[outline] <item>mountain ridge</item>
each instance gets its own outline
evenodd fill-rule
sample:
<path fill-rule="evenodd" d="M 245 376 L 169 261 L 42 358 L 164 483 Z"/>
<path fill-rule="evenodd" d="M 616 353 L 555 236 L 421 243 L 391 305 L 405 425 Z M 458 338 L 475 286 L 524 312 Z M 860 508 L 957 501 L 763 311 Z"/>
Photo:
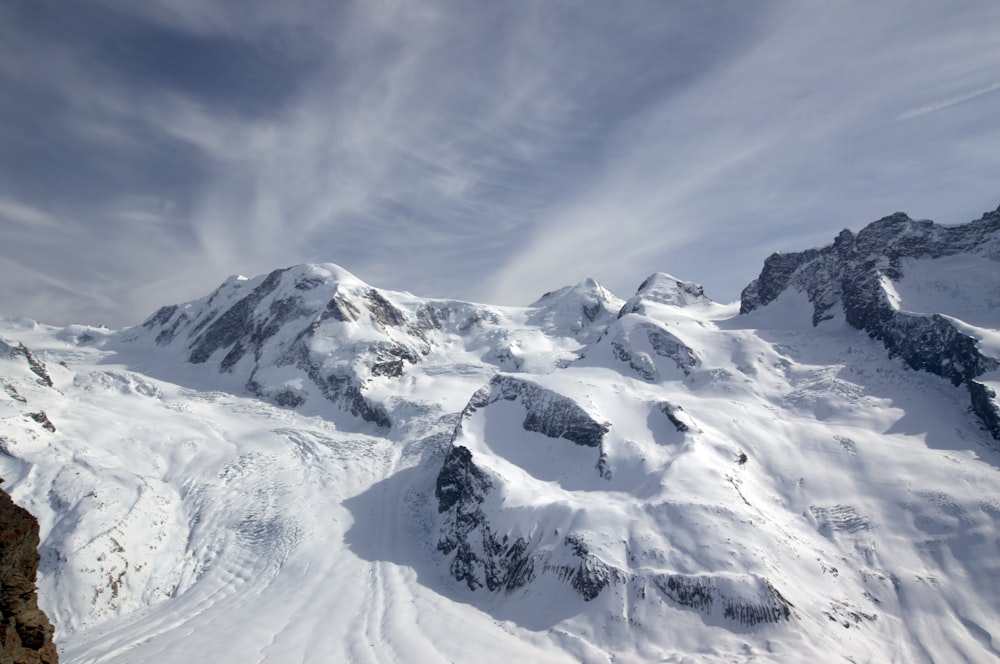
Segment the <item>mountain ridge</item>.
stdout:
<path fill-rule="evenodd" d="M 233 276 L 204 298 L 159 309 L 140 325 L 120 331 L 0 320 L 4 346 L 0 467 L 15 500 L 37 514 L 41 529 L 40 599 L 55 623 L 64 661 L 164 661 L 207 656 L 220 661 L 455 660 L 475 648 L 488 661 L 782 660 L 822 657 L 984 661 L 997 656 L 999 502 L 1000 455 L 988 415 L 997 408 L 1000 307 L 990 299 L 1000 242 L 1000 209 L 967 226 L 945 227 L 895 214 L 821 248 L 771 256 L 738 305 L 712 303 L 698 285 L 655 272 L 626 300 L 590 280 L 547 293 L 529 307 L 490 306 L 378 289 L 333 264 L 294 266 L 249 279 Z"/>

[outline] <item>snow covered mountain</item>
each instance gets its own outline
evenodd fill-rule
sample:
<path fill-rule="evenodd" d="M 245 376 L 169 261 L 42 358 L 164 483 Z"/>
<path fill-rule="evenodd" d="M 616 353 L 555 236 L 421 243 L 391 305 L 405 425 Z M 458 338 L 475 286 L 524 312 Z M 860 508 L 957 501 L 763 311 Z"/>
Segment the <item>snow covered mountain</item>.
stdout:
<path fill-rule="evenodd" d="M 335 265 L 302 265 L 251 279 L 232 277 L 202 300 L 162 308 L 141 325 L 117 332 L 79 326 L 57 329 L 26 320 L 3 319 L 0 329 L 0 474 L 14 499 L 38 517 L 41 528 L 40 603 L 54 623 L 63 662 L 308 661 L 723 661 L 829 659 L 832 654 L 853 661 L 995 661 L 1000 654 L 1000 410 L 1000 209 L 968 225 L 945 227 L 895 214 L 819 249 L 771 256 L 738 304 L 715 304 L 697 285 L 660 273 L 651 276 L 625 301 L 590 280 L 546 294 L 528 308 L 501 307 L 426 298 L 374 288 Z"/>

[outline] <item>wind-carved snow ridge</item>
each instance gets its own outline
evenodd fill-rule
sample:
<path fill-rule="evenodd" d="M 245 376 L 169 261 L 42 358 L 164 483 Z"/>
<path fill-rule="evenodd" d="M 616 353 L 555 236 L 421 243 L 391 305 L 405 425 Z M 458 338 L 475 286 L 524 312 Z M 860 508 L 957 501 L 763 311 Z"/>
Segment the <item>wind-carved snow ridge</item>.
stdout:
<path fill-rule="evenodd" d="M 738 307 L 712 302 L 698 285 L 656 272 L 624 301 L 591 280 L 550 292 L 529 307 L 490 306 L 378 289 L 334 265 L 300 265 L 248 279 L 234 276 L 204 299 L 162 308 L 140 326 L 116 332 L 82 326 L 57 329 L 22 319 L 0 318 L 0 475 L 14 500 L 38 517 L 41 537 L 40 604 L 53 620 L 62 662 L 175 662 L 466 661 L 471 651 L 483 662 L 805 661 L 991 661 L 1000 656 L 1000 569 L 995 547 L 1000 529 L 1000 420 L 998 212 L 965 226 L 943 227 L 894 214 L 821 249 L 770 257 Z"/>

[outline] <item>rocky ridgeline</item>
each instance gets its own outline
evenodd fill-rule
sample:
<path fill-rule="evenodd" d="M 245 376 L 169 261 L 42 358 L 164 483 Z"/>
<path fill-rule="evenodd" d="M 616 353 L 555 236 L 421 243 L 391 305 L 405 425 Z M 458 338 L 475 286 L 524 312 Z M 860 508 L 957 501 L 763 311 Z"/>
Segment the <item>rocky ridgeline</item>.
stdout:
<path fill-rule="evenodd" d="M 737 574 L 653 574 L 612 566 L 593 554 L 584 533 L 544 533 L 529 522 L 514 528 L 497 526 L 504 478 L 487 469 L 462 440 L 462 427 L 477 411 L 508 401 L 523 409 L 522 429 L 593 451 L 596 476 L 606 479 L 604 438 L 612 426 L 576 401 L 527 375 L 562 369 L 579 360 L 603 367 L 617 366 L 622 375 L 651 383 L 688 379 L 703 360 L 660 315 L 665 308 L 713 305 L 699 286 L 658 272 L 645 280 L 631 299 L 622 301 L 591 280 L 548 293 L 513 319 L 509 310 L 455 301 L 423 299 L 373 288 L 333 265 L 290 267 L 252 280 L 230 279 L 206 299 L 160 309 L 126 340 L 150 339 L 154 345 L 179 350 L 186 361 L 245 378 L 246 390 L 284 406 L 299 407 L 314 393 L 363 420 L 385 428 L 393 425 L 385 400 L 368 396 L 373 381 L 394 381 L 416 371 L 436 353 L 475 351 L 476 370 L 488 384 L 473 394 L 458 423 L 434 484 L 439 520 L 437 551 L 447 557 L 451 576 L 471 589 L 505 593 L 525 586 L 543 575 L 552 575 L 571 586 L 585 602 L 594 600 L 612 585 L 655 589 L 663 599 L 712 619 L 746 626 L 791 620 L 793 607 L 765 577 Z M 913 369 L 934 373 L 968 389 L 973 411 L 1000 441 L 1000 417 L 994 392 L 976 378 L 1000 365 L 944 315 L 900 312 L 885 290 L 883 279 L 901 280 L 906 258 L 937 258 L 970 252 L 1000 260 L 1000 209 L 964 226 L 946 227 L 896 214 L 873 223 L 856 234 L 845 229 L 829 247 L 768 257 L 758 278 L 741 293 L 741 314 L 765 307 L 791 288 L 808 294 L 814 326 L 841 313 L 851 325 L 867 332 Z M 533 334 L 576 340 L 575 349 L 542 365 L 531 365 L 517 335 L 527 329 Z M 680 436 L 697 434 L 697 426 L 680 407 L 665 401 L 656 406 Z M 289 370 L 308 380 L 287 380 Z"/>
<path fill-rule="evenodd" d="M 465 351 L 466 347 L 480 348 L 479 359 L 487 373 L 501 368 L 524 369 L 519 349 L 518 325 L 525 334 L 562 336 L 584 342 L 600 336 L 618 312 L 622 302 L 591 280 L 550 293 L 525 310 L 525 320 L 513 325 L 497 308 L 459 301 L 426 299 L 373 288 L 335 265 L 304 265 L 275 271 L 256 279 L 230 278 L 208 297 L 186 304 L 162 307 L 141 325 L 122 334 L 125 342 L 151 341 L 154 345 L 179 352 L 187 363 L 209 365 L 222 374 L 245 377 L 244 386 L 252 394 L 286 407 L 299 407 L 314 393 L 362 420 L 387 428 L 393 424 L 384 404 L 366 394 L 374 381 L 398 379 L 435 352 Z M 563 365 L 577 356 L 570 354 L 565 358 L 545 361 L 549 364 Z M 308 380 L 288 379 L 290 373 Z"/>
<path fill-rule="evenodd" d="M 521 428 L 586 448 L 600 448 L 612 425 L 595 418 L 573 399 L 521 377 L 501 373 L 471 398 L 455 431 L 451 445 L 436 479 L 435 492 L 440 520 L 437 551 L 450 558 L 449 573 L 473 591 L 512 592 L 548 574 L 571 587 L 586 603 L 595 600 L 612 585 L 644 596 L 646 587 L 658 589 L 661 597 L 680 608 L 695 611 L 710 619 L 747 626 L 791 620 L 791 606 L 766 578 L 740 574 L 714 575 L 653 574 L 615 567 L 593 553 L 584 535 L 576 533 L 562 534 L 522 523 L 521 531 L 533 533 L 528 537 L 517 535 L 496 524 L 497 511 L 502 509 L 496 495 L 504 479 L 477 465 L 472 452 L 462 444 L 463 426 L 476 412 L 504 401 L 517 403 L 525 413 Z M 690 432 L 693 427 L 680 407 L 663 401 L 653 407 L 667 417 L 678 433 Z"/>
<path fill-rule="evenodd" d="M 588 556 L 584 544 L 569 538 L 563 543 L 579 560 L 572 565 L 550 563 L 551 556 L 536 553 L 537 543 L 496 531 L 490 521 L 490 513 L 484 504 L 495 485 L 489 474 L 474 464 L 471 451 L 455 442 L 461 433 L 463 422 L 478 410 L 501 401 L 517 402 L 525 409 L 522 429 L 589 448 L 598 448 L 610 427 L 609 423 L 597 421 L 573 400 L 528 380 L 505 374 L 494 376 L 488 386 L 475 393 L 464 411 L 454 434 L 452 444 L 436 480 L 435 495 L 442 520 L 437 550 L 452 557 L 450 571 L 454 579 L 465 582 L 471 590 L 484 586 L 489 590 L 512 590 L 533 581 L 537 571 L 551 571 L 570 581 L 586 600 L 594 598 L 607 583 L 608 572 L 598 560 Z"/>
<path fill-rule="evenodd" d="M 895 281 L 903 279 L 903 259 L 932 259 L 969 253 L 981 255 L 1000 261 L 1000 212 L 999 208 L 976 221 L 959 226 L 942 226 L 926 220 L 917 221 L 900 212 L 874 222 L 855 234 L 845 228 L 829 246 L 795 253 L 775 253 L 766 260 L 759 277 L 744 289 L 741 296 L 741 313 L 748 313 L 769 304 L 790 288 L 806 293 L 813 306 L 812 323 L 817 325 L 841 310 L 847 322 L 883 343 L 891 356 L 898 357 L 913 369 L 932 373 L 948 379 L 956 386 L 964 385 L 970 394 L 971 408 L 996 439 L 1000 442 L 1000 412 L 994 391 L 975 378 L 1000 366 L 998 359 L 983 355 L 976 340 L 963 332 L 947 317 L 937 314 L 925 315 L 896 310 L 883 286 L 883 277 Z"/>
<path fill-rule="evenodd" d="M 287 407 L 296 407 L 305 402 L 309 392 L 293 382 L 270 380 L 269 372 L 290 366 L 305 375 L 320 395 L 357 417 L 385 428 L 391 424 L 383 406 L 363 395 L 366 382 L 373 377 L 398 377 L 430 351 L 426 332 L 443 327 L 446 321 L 471 326 L 481 317 L 488 318 L 488 310 L 456 312 L 445 305 L 429 304 L 406 315 L 381 292 L 366 285 L 338 268 L 332 273 L 307 266 L 272 271 L 267 277 L 250 280 L 231 278 L 204 300 L 162 308 L 141 325 L 141 332 L 126 339 L 133 342 L 145 334 L 152 335 L 157 346 L 182 346 L 186 361 L 195 364 L 211 363 L 219 372 L 246 376 L 245 387 L 251 393 Z M 316 348 L 318 336 L 338 340 L 338 362 Z M 353 339 L 347 328 L 360 321 L 370 326 L 369 333 L 361 339 Z"/>
<path fill-rule="evenodd" d="M 664 596 L 682 606 L 695 610 L 707 616 L 717 616 L 749 627 L 759 624 L 790 620 L 792 605 L 766 579 L 749 575 L 692 575 L 670 574 L 654 576 L 653 584 Z"/>
<path fill-rule="evenodd" d="M 40 558 L 37 550 L 39 545 L 39 527 L 34 517 L 21 507 L 17 506 L 5 492 L 0 491 L 0 662 L 15 664 L 57 664 L 58 656 L 53 640 L 54 628 L 43 611 L 37 606 L 36 576 Z"/>

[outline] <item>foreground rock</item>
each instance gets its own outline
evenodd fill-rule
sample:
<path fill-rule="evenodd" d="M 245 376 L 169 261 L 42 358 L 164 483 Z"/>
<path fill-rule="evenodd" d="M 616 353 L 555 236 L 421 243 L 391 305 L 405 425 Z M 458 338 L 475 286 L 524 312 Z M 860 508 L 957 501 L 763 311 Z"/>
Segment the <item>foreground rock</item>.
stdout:
<path fill-rule="evenodd" d="M 55 664 L 59 659 L 53 640 L 54 628 L 43 611 L 38 608 L 35 581 L 40 558 L 37 550 L 39 543 L 39 529 L 36 519 L 25 510 L 17 506 L 5 492 L 0 491 L 0 619 L 0 664 Z"/>

